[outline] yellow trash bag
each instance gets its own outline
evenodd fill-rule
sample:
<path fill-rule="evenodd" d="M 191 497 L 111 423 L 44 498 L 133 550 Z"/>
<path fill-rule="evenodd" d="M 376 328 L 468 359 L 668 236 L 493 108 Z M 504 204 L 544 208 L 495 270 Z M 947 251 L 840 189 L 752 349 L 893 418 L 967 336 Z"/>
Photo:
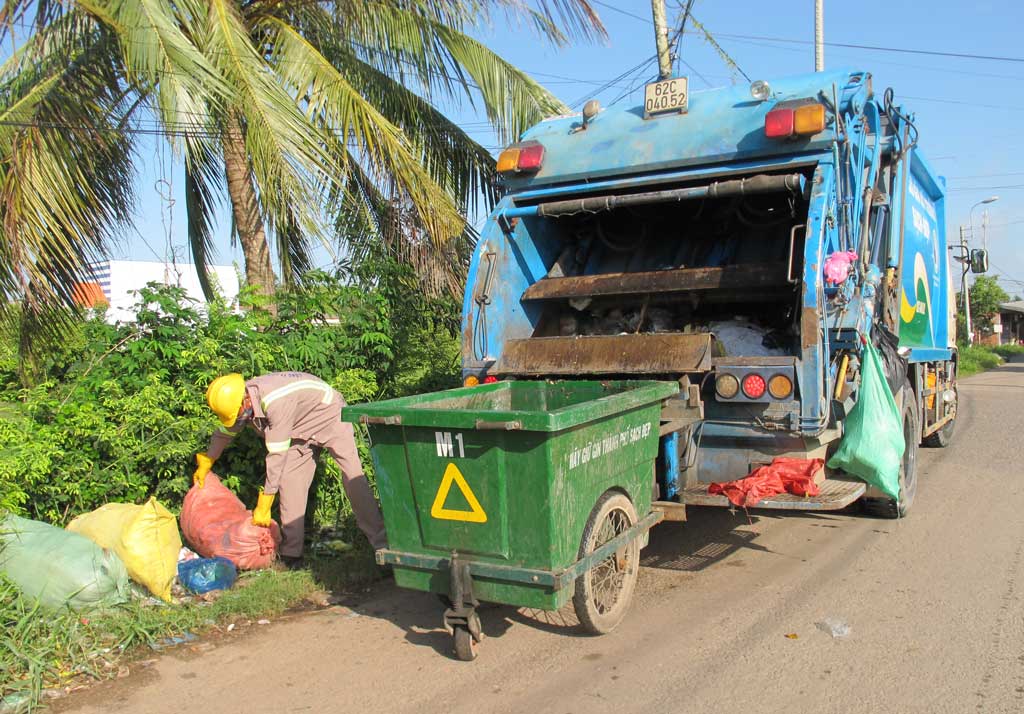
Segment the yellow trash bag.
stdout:
<path fill-rule="evenodd" d="M 143 505 L 112 503 L 76 518 L 67 526 L 67 530 L 81 534 L 103 547 L 114 550 L 124 563 L 130 577 L 145 586 L 156 596 L 166 601 L 171 601 L 170 587 L 177 573 L 177 560 L 182 544 L 175 516 L 153 498 Z"/>

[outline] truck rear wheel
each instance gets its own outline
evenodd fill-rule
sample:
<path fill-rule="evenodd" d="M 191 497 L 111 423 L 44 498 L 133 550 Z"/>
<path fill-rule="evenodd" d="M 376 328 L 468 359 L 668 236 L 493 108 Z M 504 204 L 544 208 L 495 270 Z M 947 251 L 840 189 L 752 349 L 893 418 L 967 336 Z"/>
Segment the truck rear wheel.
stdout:
<path fill-rule="evenodd" d="M 899 480 L 899 499 L 871 498 L 862 500 L 866 512 L 879 517 L 888 518 L 901 518 L 906 516 L 912 505 L 917 491 L 917 457 L 921 431 L 916 396 L 908 383 L 902 389 L 902 419 L 905 448 L 900 467 Z"/>
<path fill-rule="evenodd" d="M 596 564 L 577 579 L 573 599 L 574 610 L 584 628 L 594 634 L 605 634 L 612 631 L 621 621 L 628 609 L 639 573 L 640 539 L 635 538 L 602 562 Z M 629 498 L 617 491 L 608 491 L 600 498 L 592 511 L 584 530 L 579 553 L 581 559 L 612 539 L 635 525 L 639 521 L 635 508 Z"/>

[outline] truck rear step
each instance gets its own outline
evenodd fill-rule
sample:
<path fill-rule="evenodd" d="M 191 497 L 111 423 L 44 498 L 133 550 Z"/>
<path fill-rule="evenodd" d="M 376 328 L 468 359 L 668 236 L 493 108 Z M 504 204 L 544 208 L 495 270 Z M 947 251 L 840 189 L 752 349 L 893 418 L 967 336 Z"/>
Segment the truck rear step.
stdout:
<path fill-rule="evenodd" d="M 754 508 L 765 509 L 804 510 L 819 511 L 840 510 L 859 498 L 865 493 L 866 485 L 859 481 L 831 478 L 823 481 L 820 485 L 820 495 L 812 497 L 797 496 L 789 494 L 779 494 L 760 501 Z M 731 507 L 732 505 L 724 495 L 712 495 L 708 493 L 708 484 L 704 483 L 686 487 L 680 493 L 681 503 L 688 505 Z"/>

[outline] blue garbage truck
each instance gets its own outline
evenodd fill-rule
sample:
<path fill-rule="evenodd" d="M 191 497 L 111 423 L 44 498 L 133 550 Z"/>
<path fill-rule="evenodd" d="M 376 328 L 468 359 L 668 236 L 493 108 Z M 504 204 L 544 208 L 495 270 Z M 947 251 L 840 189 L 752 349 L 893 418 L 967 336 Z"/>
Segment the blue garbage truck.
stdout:
<path fill-rule="evenodd" d="M 921 152 L 914 115 L 890 89 L 877 94 L 868 71 L 837 70 L 691 93 L 684 77 L 648 84 L 642 106 L 603 108 L 591 100 L 580 114 L 543 120 L 499 155 L 498 170 L 505 193 L 486 223 L 471 261 L 463 307 L 463 384 L 500 380 L 657 380 L 678 382 L 680 390 L 662 406 L 653 492 L 665 519 L 685 520 L 686 505 L 729 506 L 725 495 L 709 493 L 708 484 L 741 479 L 780 456 L 827 459 L 841 441 L 847 417 L 857 402 L 864 344 L 876 345 L 903 427 L 904 447 L 896 498 L 841 470 L 822 470 L 816 496 L 777 494 L 757 503 L 758 508 L 836 510 L 860 501 L 869 510 L 888 517 L 904 516 L 915 500 L 918 446 L 946 446 L 952 437 L 957 415 L 957 357 L 950 259 L 945 242 L 945 185 Z"/>

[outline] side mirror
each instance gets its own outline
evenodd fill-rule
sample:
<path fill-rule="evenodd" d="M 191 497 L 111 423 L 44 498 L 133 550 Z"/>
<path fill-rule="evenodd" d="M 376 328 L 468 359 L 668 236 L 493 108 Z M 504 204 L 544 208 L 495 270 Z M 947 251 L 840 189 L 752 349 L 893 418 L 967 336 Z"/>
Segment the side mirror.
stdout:
<path fill-rule="evenodd" d="M 987 249 L 972 249 L 970 253 L 970 262 L 971 272 L 977 274 L 988 272 L 989 264 Z"/>

